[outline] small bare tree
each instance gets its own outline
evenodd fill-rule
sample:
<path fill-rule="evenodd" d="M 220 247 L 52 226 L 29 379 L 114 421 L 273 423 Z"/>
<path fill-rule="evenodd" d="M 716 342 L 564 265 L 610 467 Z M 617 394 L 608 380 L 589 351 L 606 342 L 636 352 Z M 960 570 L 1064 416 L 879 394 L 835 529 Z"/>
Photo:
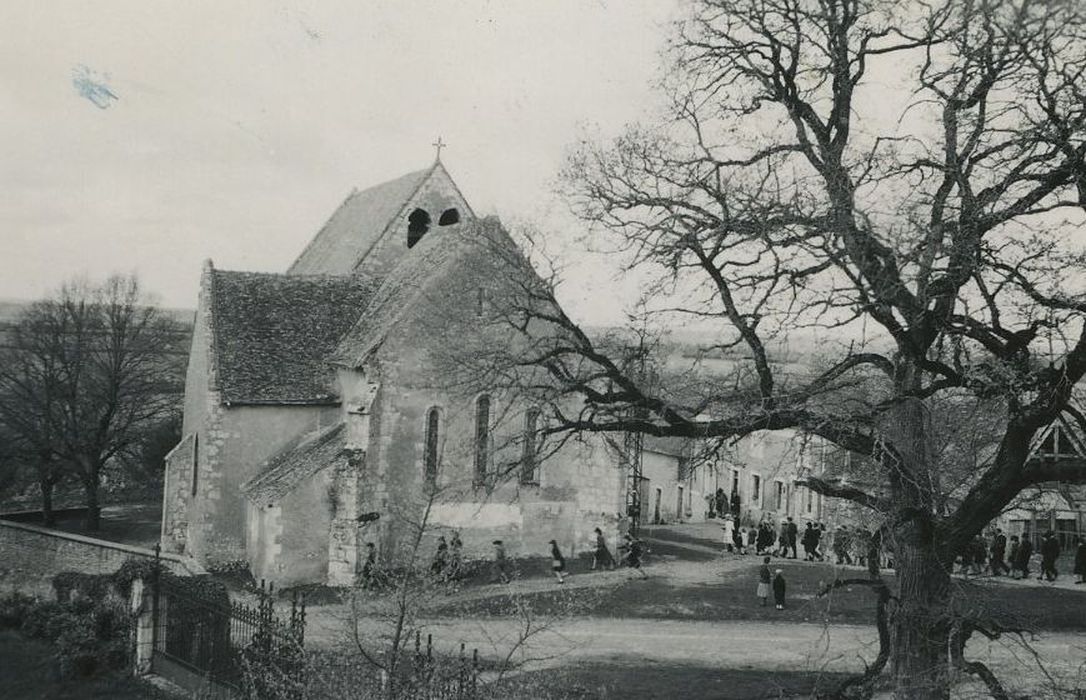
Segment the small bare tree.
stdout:
<path fill-rule="evenodd" d="M 62 474 L 71 474 L 82 486 L 87 510 L 85 528 L 94 532 L 99 526 L 99 488 L 104 468 L 138 448 L 144 431 L 171 413 L 178 394 L 176 357 L 164 352 L 183 337 L 175 323 L 145 298 L 135 277 L 115 276 L 98 285 L 79 281 L 67 284 L 53 297 L 33 304 L 18 322 L 13 333 L 11 347 L 0 369 L 0 419 L 36 468 L 46 511 L 50 506 L 51 490 Z"/>

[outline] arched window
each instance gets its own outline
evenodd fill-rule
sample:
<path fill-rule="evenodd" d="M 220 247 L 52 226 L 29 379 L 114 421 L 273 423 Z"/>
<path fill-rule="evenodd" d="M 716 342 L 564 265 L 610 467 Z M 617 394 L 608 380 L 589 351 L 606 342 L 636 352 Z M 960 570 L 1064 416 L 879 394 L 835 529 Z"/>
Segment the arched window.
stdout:
<path fill-rule="evenodd" d="M 199 454 L 199 437 L 198 433 L 193 435 L 192 453 L 191 466 L 192 470 L 191 493 L 192 496 L 196 496 L 197 492 L 198 484 Z"/>
<path fill-rule="evenodd" d="M 454 208 L 451 208 L 444 211 L 439 218 L 439 226 L 446 226 L 459 223 L 460 217 L 458 210 Z"/>
<path fill-rule="evenodd" d="M 438 408 L 434 407 L 427 412 L 426 421 L 424 455 L 424 474 L 427 484 L 432 486 L 437 483 L 440 421 L 440 413 Z"/>
<path fill-rule="evenodd" d="M 539 424 L 540 412 L 538 408 L 533 407 L 526 410 L 524 429 L 521 480 L 522 484 L 539 484 Z"/>
<path fill-rule="evenodd" d="M 478 485 L 485 482 L 488 469 L 490 429 L 490 397 L 485 394 L 478 397 L 476 401 L 475 450 L 475 480 Z"/>
<path fill-rule="evenodd" d="M 431 218 L 425 210 L 421 209 L 416 209 L 408 216 L 408 231 L 407 244 L 408 248 L 413 247 L 425 234 L 430 228 Z"/>

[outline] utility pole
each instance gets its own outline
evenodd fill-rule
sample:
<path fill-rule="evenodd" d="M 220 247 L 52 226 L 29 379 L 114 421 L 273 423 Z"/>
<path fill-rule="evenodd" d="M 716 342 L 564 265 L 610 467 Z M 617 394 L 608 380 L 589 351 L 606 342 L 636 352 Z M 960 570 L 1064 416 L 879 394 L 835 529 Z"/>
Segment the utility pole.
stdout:
<path fill-rule="evenodd" d="M 629 534 L 636 538 L 639 534 L 642 509 L 641 496 L 642 483 L 644 479 L 642 471 L 643 461 L 643 434 L 639 431 L 626 431 L 624 443 L 627 470 L 626 511 L 629 521 Z M 636 378 L 639 385 L 643 385 L 645 378 L 645 357 L 646 351 L 643 332 L 639 337 L 638 344 L 633 356 L 627 360 L 629 364 L 636 368 Z M 641 419 L 646 417 L 646 410 L 642 407 L 635 407 L 628 412 L 632 419 Z"/>

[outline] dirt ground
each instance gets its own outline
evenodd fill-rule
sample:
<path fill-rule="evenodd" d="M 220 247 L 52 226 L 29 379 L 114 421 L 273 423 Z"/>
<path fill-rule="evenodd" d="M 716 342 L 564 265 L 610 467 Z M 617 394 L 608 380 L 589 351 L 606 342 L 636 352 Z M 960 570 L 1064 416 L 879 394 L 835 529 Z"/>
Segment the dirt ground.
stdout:
<path fill-rule="evenodd" d="M 770 566 L 783 568 L 789 581 L 789 608 L 782 612 L 759 606 L 754 594 L 758 557 L 722 554 L 697 528 L 680 526 L 651 533 L 645 579 L 626 568 L 602 573 L 576 569 L 565 584 L 532 572 L 510 584 L 473 585 L 434 597 L 418 610 L 422 628 L 433 634 L 437 649 L 453 654 L 463 642 L 491 661 L 501 658 L 521 637 L 526 622 L 547 627 L 522 644 L 515 658 L 525 663 L 524 674 L 558 673 L 584 697 L 681 697 L 686 698 L 777 697 L 807 691 L 819 677 L 861 670 L 878 652 L 870 595 L 864 588 L 837 591 L 830 599 L 815 599 L 815 593 L 836 575 L 860 576 L 862 569 L 840 571 L 829 565 L 775 559 Z M 973 640 L 966 651 L 969 658 L 983 660 L 1020 689 L 1035 693 L 1052 678 L 1064 685 L 1086 687 L 1086 592 L 1030 583 L 957 580 L 961 595 L 1015 615 L 1040 631 L 1032 641 L 1033 652 L 1014 640 Z M 307 637 L 315 645 L 338 646 L 355 620 L 364 640 L 379 637 L 384 631 L 376 604 L 363 604 L 357 617 L 341 602 L 310 607 Z M 675 669 L 687 669 L 682 693 L 676 694 Z M 962 683 L 961 693 L 973 692 L 976 686 Z"/>

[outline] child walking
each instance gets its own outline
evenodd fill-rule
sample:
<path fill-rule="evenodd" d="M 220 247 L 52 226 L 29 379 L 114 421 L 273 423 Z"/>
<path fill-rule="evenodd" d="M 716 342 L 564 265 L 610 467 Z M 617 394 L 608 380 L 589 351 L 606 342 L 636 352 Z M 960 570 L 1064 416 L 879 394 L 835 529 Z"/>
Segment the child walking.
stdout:
<path fill-rule="evenodd" d="M 763 564 L 760 568 L 759 573 L 759 581 L 756 592 L 762 606 L 766 607 L 768 598 L 770 592 L 771 576 L 770 570 L 768 565 L 771 559 L 767 555 L 763 560 Z"/>
<path fill-rule="evenodd" d="M 560 585 L 564 583 L 565 561 L 561 553 L 555 540 L 551 539 L 549 543 L 551 546 L 552 569 Z"/>
<path fill-rule="evenodd" d="M 785 606 L 785 601 L 786 583 L 781 569 L 776 569 L 775 576 L 772 584 L 775 601 L 775 606 L 777 610 L 783 610 Z"/>

